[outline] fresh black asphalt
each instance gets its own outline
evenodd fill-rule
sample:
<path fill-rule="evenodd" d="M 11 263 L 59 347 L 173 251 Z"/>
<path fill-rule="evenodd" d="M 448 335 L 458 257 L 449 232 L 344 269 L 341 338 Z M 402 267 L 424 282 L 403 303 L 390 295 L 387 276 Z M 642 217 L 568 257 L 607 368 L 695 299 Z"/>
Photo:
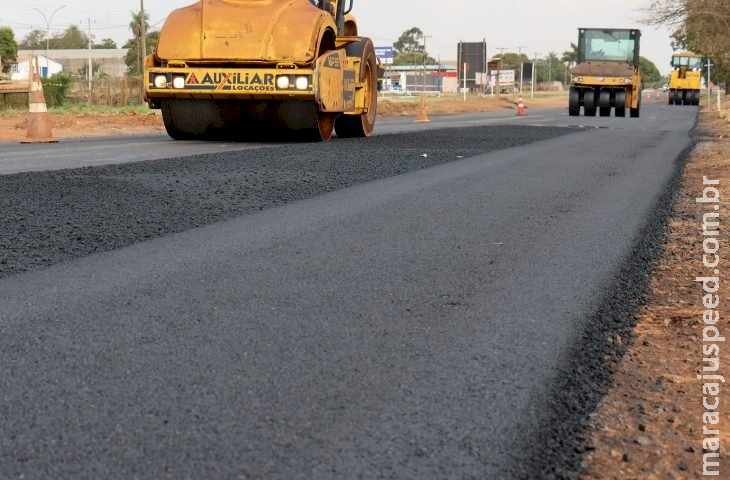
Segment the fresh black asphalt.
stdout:
<path fill-rule="evenodd" d="M 304 199 L 357 184 L 400 174 L 497 150 L 573 133 L 571 128 L 496 126 L 431 131 L 398 135 L 379 136 L 368 140 L 338 140 L 323 144 L 304 144 L 191 156 L 173 160 L 161 160 L 69 170 L 26 173 L 0 176 L 0 277 L 130 245 L 134 243 Z"/>
<path fill-rule="evenodd" d="M 609 129 L 514 129 L 525 134 L 519 147 L 471 151 L 460 129 L 384 136 L 348 149 L 345 142 L 258 150 L 269 173 L 255 181 L 260 193 L 276 187 L 277 195 L 257 194 L 258 205 L 224 193 L 255 174 L 253 168 L 228 185 L 224 176 L 242 161 L 215 157 L 152 162 L 124 167 L 145 170 L 135 175 L 111 172 L 120 167 L 8 176 L 48 187 L 40 193 L 78 206 L 85 190 L 73 202 L 60 193 L 69 185 L 102 183 L 107 194 L 90 196 L 108 207 L 90 212 L 54 208 L 61 218 L 94 218 L 84 230 L 114 231 L 125 239 L 131 221 L 99 225 L 99 212 L 116 211 L 102 218 L 151 216 L 164 227 L 187 213 L 165 205 L 175 203 L 203 222 L 148 235 L 148 226 L 118 244 L 104 234 L 87 240 L 106 253 L 48 256 L 53 234 L 14 258 L 38 257 L 43 260 L 15 260 L 0 281 L 0 396 L 0 478 L 89 478 L 458 479 L 568 477 L 579 467 L 582 421 L 594 406 L 607 375 L 608 338 L 626 332 L 658 246 L 697 110 L 646 109 L 641 120 L 603 119 Z M 32 209 L 12 221 L 52 232 L 59 221 L 37 220 Z M 237 198 L 240 210 L 223 210 L 221 198 Z M 147 208 L 127 213 L 136 194 Z M 471 131 L 489 143 L 494 128 Z M 306 163 L 298 181 L 294 181 L 297 161 Z M 281 169 L 272 168 L 276 158 L 288 158 Z M 215 164 L 235 164 L 219 171 Z"/>

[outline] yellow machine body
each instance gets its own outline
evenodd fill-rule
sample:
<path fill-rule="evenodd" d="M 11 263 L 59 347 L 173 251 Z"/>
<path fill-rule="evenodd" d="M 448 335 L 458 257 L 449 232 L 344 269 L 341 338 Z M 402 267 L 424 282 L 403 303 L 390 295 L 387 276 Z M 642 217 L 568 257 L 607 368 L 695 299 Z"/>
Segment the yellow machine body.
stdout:
<path fill-rule="evenodd" d="M 699 105 L 700 99 L 700 93 L 702 81 L 703 57 L 699 55 L 689 52 L 681 52 L 673 54 L 671 63 L 672 69 L 669 85 L 669 105 Z"/>
<path fill-rule="evenodd" d="M 168 133 L 175 138 L 207 138 L 225 131 L 226 136 L 236 136 L 236 130 L 245 133 L 268 122 L 286 130 L 309 133 L 309 139 L 327 140 L 335 127 L 339 136 L 370 136 L 374 125 L 377 96 L 377 62 L 371 40 L 358 36 L 356 19 L 347 11 L 352 7 L 352 0 L 324 1 L 315 6 L 308 0 L 203 0 L 172 12 L 163 26 L 155 53 L 146 58 L 144 75 L 146 99 L 152 108 L 162 108 Z"/>
<path fill-rule="evenodd" d="M 631 118 L 640 116 L 642 81 L 639 50 L 641 31 L 633 29 L 596 29 L 580 28 L 579 36 L 578 62 L 571 72 L 571 85 L 569 95 L 569 115 L 578 116 L 583 106 L 585 116 L 595 116 L 598 111 L 601 116 L 609 116 L 613 108 L 617 117 L 624 117 L 628 108 Z"/>

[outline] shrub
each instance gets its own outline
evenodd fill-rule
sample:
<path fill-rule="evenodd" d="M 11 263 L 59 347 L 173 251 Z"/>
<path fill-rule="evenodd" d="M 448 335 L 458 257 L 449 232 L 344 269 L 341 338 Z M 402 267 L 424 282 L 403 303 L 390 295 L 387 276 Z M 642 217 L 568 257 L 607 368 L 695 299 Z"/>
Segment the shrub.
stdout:
<path fill-rule="evenodd" d="M 47 105 L 49 108 L 63 105 L 66 100 L 71 84 L 71 79 L 70 75 L 63 73 L 57 73 L 48 78 L 42 79 L 43 88 Z"/>

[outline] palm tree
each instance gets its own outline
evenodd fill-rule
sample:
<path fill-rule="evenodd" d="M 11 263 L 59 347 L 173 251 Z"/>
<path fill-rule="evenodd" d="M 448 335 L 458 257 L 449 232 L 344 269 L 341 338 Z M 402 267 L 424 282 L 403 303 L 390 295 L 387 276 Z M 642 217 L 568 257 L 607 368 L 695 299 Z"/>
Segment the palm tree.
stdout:
<path fill-rule="evenodd" d="M 562 62 L 567 64 L 570 66 L 574 65 L 577 61 L 578 57 L 578 46 L 571 42 L 571 50 L 563 52 L 561 59 Z"/>

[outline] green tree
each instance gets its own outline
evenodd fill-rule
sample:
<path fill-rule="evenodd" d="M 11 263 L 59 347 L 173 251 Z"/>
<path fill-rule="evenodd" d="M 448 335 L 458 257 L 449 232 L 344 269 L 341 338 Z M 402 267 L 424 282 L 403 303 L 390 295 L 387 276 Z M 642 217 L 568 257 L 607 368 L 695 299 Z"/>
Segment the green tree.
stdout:
<path fill-rule="evenodd" d="M 404 32 L 393 45 L 394 50 L 396 54 L 400 53 L 417 52 L 423 52 L 423 33 L 419 27 L 413 27 L 412 28 Z"/>
<path fill-rule="evenodd" d="M 139 54 L 141 39 L 142 16 L 140 11 L 137 12 L 131 11 L 132 18 L 129 27 L 133 34 L 133 38 L 129 39 L 122 48 L 129 49 L 125 58 L 128 73 L 132 74 L 136 74 L 140 73 L 140 59 Z M 159 31 L 150 31 L 149 18 L 148 12 L 145 12 L 144 19 L 146 47 L 146 55 L 152 54 L 159 39 Z"/>
<path fill-rule="evenodd" d="M 63 105 L 67 99 L 67 96 L 71 86 L 71 76 L 65 73 L 61 72 L 50 77 L 41 79 L 46 103 L 48 107 L 54 107 Z"/>
<path fill-rule="evenodd" d="M 570 66 L 577 64 L 578 54 L 578 45 L 571 42 L 570 46 L 570 50 L 564 51 L 561 58 L 562 62 L 567 64 Z"/>
<path fill-rule="evenodd" d="M 675 29 L 672 39 L 673 47 L 686 49 L 712 59 L 716 66 L 713 79 L 726 82 L 730 81 L 730 3 L 726 0 L 653 0 L 646 10 L 645 23 L 656 25 L 666 25 Z"/>
<path fill-rule="evenodd" d="M 555 52 L 549 52 L 547 57 L 543 58 L 537 60 L 537 82 L 553 82 L 555 81 L 566 82 L 567 73 L 568 66 L 562 62 Z"/>
<path fill-rule="evenodd" d="M 106 39 L 102 39 L 100 43 L 94 43 L 92 47 L 94 49 L 117 49 L 118 47 L 116 43 L 113 39 L 109 38 L 104 38 Z"/>
<path fill-rule="evenodd" d="M 128 51 L 125 57 L 125 62 L 127 66 L 127 72 L 131 74 L 136 74 L 140 73 L 139 68 L 139 59 L 138 55 L 139 51 L 139 38 L 132 38 L 126 42 L 123 48 L 128 49 Z M 158 31 L 147 32 L 146 39 L 146 45 L 147 55 L 152 54 L 159 39 L 160 32 Z"/>
<path fill-rule="evenodd" d="M 519 76 L 520 67 L 522 63 L 531 63 L 532 61 L 527 55 L 509 52 L 502 54 L 498 54 L 493 58 L 502 59 L 501 70 L 511 70 L 515 71 L 516 75 Z"/>
<path fill-rule="evenodd" d="M 17 57 L 18 46 L 12 29 L 8 27 L 0 27 L 0 59 L 2 59 L 2 64 L 0 70 L 2 73 L 6 73 L 10 70 L 10 65 L 16 61 Z"/>
<path fill-rule="evenodd" d="M 433 64 L 437 61 L 429 56 L 423 47 L 424 36 L 423 32 L 418 27 L 414 27 L 404 32 L 393 45 L 395 55 L 393 65 L 412 65 Z"/>
<path fill-rule="evenodd" d="M 19 49 L 26 50 L 33 50 L 44 49 L 46 45 L 45 41 L 46 35 L 45 31 L 39 30 L 31 30 L 21 41 L 18 46 Z"/>
<path fill-rule="evenodd" d="M 642 56 L 640 59 L 640 67 L 642 75 L 642 81 L 646 84 L 656 84 L 660 82 L 662 77 L 658 69 L 655 64 L 646 58 Z"/>
<path fill-rule="evenodd" d="M 81 31 L 79 27 L 75 25 L 69 25 L 65 31 L 59 34 L 53 35 L 49 41 L 49 49 L 79 49 L 88 48 L 89 42 L 89 38 L 85 33 Z"/>

